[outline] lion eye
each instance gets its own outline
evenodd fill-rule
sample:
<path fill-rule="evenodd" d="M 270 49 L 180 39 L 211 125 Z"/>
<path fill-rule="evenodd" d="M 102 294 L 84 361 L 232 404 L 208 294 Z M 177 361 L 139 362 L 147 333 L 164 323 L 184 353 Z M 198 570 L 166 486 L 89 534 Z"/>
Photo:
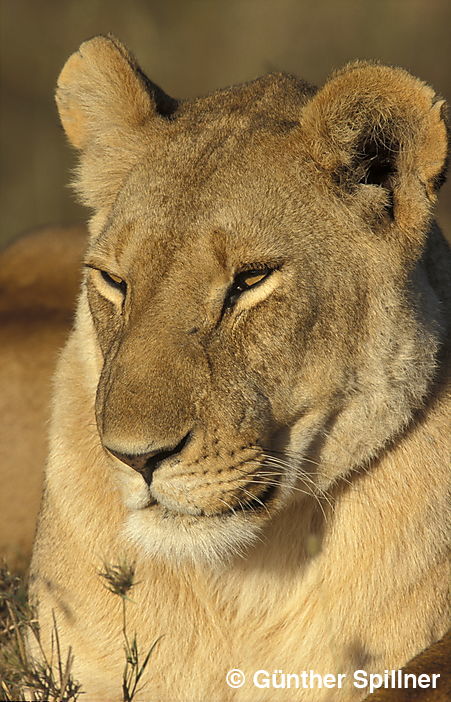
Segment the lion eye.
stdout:
<path fill-rule="evenodd" d="M 232 306 L 240 295 L 244 292 L 258 285 L 270 276 L 274 269 L 265 268 L 263 269 L 258 269 L 242 271 L 236 275 L 234 280 L 229 289 L 226 302 L 226 307 Z"/>
<path fill-rule="evenodd" d="M 124 295 L 126 291 L 126 285 L 125 281 L 118 276 L 114 274 L 109 273 L 105 271 L 101 270 L 100 273 L 104 281 L 110 286 L 115 289 L 120 290 Z"/>
<path fill-rule="evenodd" d="M 264 269 L 262 270 L 251 270 L 240 273 L 236 276 L 232 286 L 232 289 L 238 292 L 243 292 L 248 289 L 258 284 L 268 277 L 272 273 L 272 269 Z"/>

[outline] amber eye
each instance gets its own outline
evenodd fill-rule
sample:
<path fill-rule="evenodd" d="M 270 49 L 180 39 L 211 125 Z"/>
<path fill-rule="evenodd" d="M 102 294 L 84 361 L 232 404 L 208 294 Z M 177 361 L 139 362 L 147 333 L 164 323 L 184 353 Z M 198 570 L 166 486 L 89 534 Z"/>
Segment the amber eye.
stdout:
<path fill-rule="evenodd" d="M 232 306 L 240 295 L 244 292 L 252 288 L 257 286 L 269 277 L 274 269 L 264 268 L 262 269 L 255 269 L 243 271 L 236 275 L 228 291 L 226 302 L 226 307 Z"/>
<path fill-rule="evenodd" d="M 127 287 L 125 280 L 122 280 L 118 275 L 114 275 L 114 273 L 108 273 L 105 271 L 100 271 L 100 274 L 105 282 L 106 283 L 117 290 L 119 290 L 124 293 Z"/>
<path fill-rule="evenodd" d="M 114 274 L 108 273 L 102 270 L 100 272 L 101 276 L 106 283 L 111 287 L 120 291 L 125 295 L 126 289 L 126 284 L 124 280 Z"/>
<path fill-rule="evenodd" d="M 243 291 L 263 281 L 272 271 L 268 269 L 263 270 L 246 271 L 241 273 L 237 275 L 234 281 L 234 286 L 238 291 Z"/>

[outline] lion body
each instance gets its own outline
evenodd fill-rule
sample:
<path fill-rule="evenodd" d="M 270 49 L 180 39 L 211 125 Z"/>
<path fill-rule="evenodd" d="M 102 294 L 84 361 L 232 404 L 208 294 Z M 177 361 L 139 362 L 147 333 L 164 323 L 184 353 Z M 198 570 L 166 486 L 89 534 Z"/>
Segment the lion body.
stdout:
<path fill-rule="evenodd" d="M 450 576 L 437 507 L 444 503 L 445 460 L 438 449 L 447 430 L 449 404 L 438 396 L 436 406 L 378 465 L 376 474 L 362 474 L 354 485 L 336 490 L 334 513 L 328 515 L 330 532 L 318 555 L 309 555 L 306 540 L 311 533 L 312 513 L 303 506 L 287 510 L 272 526 L 269 542 L 257 547 L 251 556 L 227 569 L 209 573 L 204 567 L 172 566 L 163 561 L 149 562 L 131 545 L 121 551 L 124 514 L 122 502 L 112 488 L 106 489 L 109 466 L 98 451 L 94 435 L 85 434 L 90 412 L 80 415 L 80 407 L 89 407 L 88 396 L 80 389 L 80 395 L 62 399 L 67 434 L 58 463 L 62 480 L 77 480 L 79 507 L 75 513 L 70 504 L 55 506 L 49 493 L 49 516 L 43 515 L 46 536 L 40 538 L 35 555 L 44 584 L 40 589 L 40 620 L 50 630 L 53 609 L 59 612 L 58 625 L 62 639 L 71 643 L 75 657 L 74 671 L 92 700 L 120 700 L 119 687 L 124 662 L 122 645 L 120 600 L 108 592 L 98 574 L 103 562 L 119 563 L 124 556 L 136 563 L 138 584 L 131 594 L 127 612 L 129 632 L 137 632 L 142 653 L 159 640 L 151 658 L 142 700 L 188 700 L 207 699 L 274 700 L 278 690 L 257 690 L 250 685 L 238 691 L 228 690 L 224 680 L 228 670 L 240 667 L 247 675 L 258 670 L 345 672 L 350 680 L 357 669 L 373 672 L 399 668 L 412 656 L 442 636 L 449 620 L 446 582 Z M 59 375 L 77 385 L 83 372 L 74 336 L 60 364 Z M 334 700 L 360 700 L 366 692 L 345 686 L 334 692 Z M 80 463 L 80 448 L 96 465 L 95 476 L 89 470 L 91 463 Z M 315 700 L 330 700 L 330 689 L 315 690 Z M 427 475 L 427 496 L 416 491 Z M 300 700 L 312 699 L 310 690 L 296 692 Z M 66 410 L 75 401 L 78 413 Z"/>
<path fill-rule="evenodd" d="M 441 107 L 430 88 L 397 69 L 358 64 L 338 74 L 319 93 L 287 76 L 270 77 L 178 107 L 141 75 L 132 58 L 116 40 L 99 38 L 89 41 L 68 62 L 59 80 L 58 101 L 63 124 L 73 144 L 83 152 L 77 189 L 96 208 L 74 328 L 60 358 L 55 379 L 46 486 L 33 558 L 31 592 L 37 606 L 44 650 L 50 651 L 54 615 L 62 647 L 74 651 L 74 676 L 81 681 L 87 700 L 119 700 L 124 661 L 121 600 L 107 591 L 99 575 L 104 563 L 134 562 L 137 582 L 127 604 L 127 631 L 136 634 L 142 653 L 156 643 L 142 682 L 142 700 L 312 700 L 312 690 L 257 689 L 249 682 L 235 690 L 224 682 L 228 669 L 329 673 L 378 672 L 399 667 L 443 635 L 449 623 L 447 501 L 449 448 L 445 440 L 450 402 L 445 349 L 449 325 L 445 305 L 450 296 L 449 251 L 438 229 L 431 225 L 430 208 L 447 149 Z M 368 114 L 384 109 L 373 121 L 386 126 L 383 140 L 355 143 L 339 118 L 360 89 L 364 97 L 351 108 L 360 137 Z M 361 700 L 367 691 L 347 685 L 333 691 L 334 702 Z M 236 287 L 248 270 L 259 280 L 254 289 Z M 331 700 L 331 691 L 326 686 L 314 691 L 315 702 Z M 144 454 L 150 457 L 138 471 L 136 460 Z M 371 149 L 392 146 L 381 158 Z"/>
<path fill-rule="evenodd" d="M 64 344 L 73 320 L 76 295 L 79 287 L 79 271 L 83 250 L 86 244 L 86 231 L 81 227 L 49 227 L 37 230 L 10 243 L 0 254 L 0 324 L 1 332 L 0 355 L 0 412 L 2 419 L 0 426 L 0 465 L 2 488 L 0 495 L 0 555 L 12 568 L 22 568 L 29 562 L 42 490 L 43 470 L 48 449 L 46 430 L 50 416 L 51 377 L 54 371 L 58 352 Z"/>

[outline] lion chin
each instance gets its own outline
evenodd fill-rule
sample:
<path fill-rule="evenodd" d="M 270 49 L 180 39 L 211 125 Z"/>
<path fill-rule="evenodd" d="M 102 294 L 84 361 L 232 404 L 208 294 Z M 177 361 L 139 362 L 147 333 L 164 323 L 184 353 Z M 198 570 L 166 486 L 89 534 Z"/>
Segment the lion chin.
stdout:
<path fill-rule="evenodd" d="M 216 569 L 228 565 L 235 557 L 244 557 L 250 547 L 260 539 L 264 522 L 257 523 L 238 513 L 229 513 L 212 516 L 198 516 L 179 513 L 154 505 L 143 509 L 130 512 L 124 527 L 124 536 L 138 546 L 146 558 L 164 559 L 178 565 L 188 563 L 200 565 L 207 565 Z"/>
<path fill-rule="evenodd" d="M 126 475 L 121 478 L 122 498 L 127 511 L 123 532 L 125 539 L 134 544 L 145 558 L 160 559 L 179 565 L 186 564 L 208 565 L 216 569 L 228 566 L 234 558 L 243 558 L 257 542 L 264 540 L 265 529 L 277 513 L 290 502 L 290 486 L 284 483 L 265 491 L 263 502 L 263 495 L 233 508 L 224 505 L 224 509 L 215 513 L 199 506 L 195 509 L 177 504 L 163 495 L 156 499 L 151 489 L 137 476 Z"/>

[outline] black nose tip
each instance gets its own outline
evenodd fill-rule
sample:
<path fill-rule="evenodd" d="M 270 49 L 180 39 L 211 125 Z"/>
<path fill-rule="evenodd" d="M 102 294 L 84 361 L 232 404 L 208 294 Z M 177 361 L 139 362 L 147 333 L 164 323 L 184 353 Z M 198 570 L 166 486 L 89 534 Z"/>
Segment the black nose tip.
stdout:
<path fill-rule="evenodd" d="M 150 485 L 152 478 L 154 472 L 160 463 L 165 459 L 180 453 L 188 442 L 191 436 L 191 432 L 188 432 L 179 443 L 171 447 L 162 447 L 145 453 L 133 454 L 122 453 L 105 446 L 108 451 L 118 459 L 140 473 L 144 478 L 146 482 Z"/>

